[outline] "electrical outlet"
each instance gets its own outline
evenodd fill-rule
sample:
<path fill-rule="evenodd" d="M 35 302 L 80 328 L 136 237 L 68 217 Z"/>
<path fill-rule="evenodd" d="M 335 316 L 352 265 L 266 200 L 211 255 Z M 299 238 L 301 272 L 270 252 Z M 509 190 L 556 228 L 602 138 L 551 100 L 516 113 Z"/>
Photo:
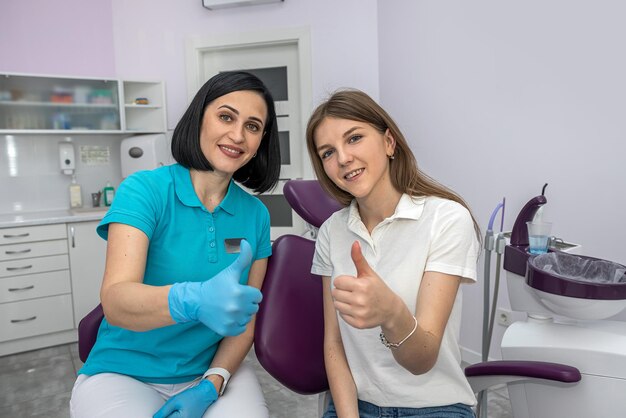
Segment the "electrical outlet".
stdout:
<path fill-rule="evenodd" d="M 502 308 L 498 308 L 496 311 L 496 319 L 497 323 L 501 325 L 506 327 L 510 325 L 513 321 L 512 317 L 512 313 L 510 310 Z"/>

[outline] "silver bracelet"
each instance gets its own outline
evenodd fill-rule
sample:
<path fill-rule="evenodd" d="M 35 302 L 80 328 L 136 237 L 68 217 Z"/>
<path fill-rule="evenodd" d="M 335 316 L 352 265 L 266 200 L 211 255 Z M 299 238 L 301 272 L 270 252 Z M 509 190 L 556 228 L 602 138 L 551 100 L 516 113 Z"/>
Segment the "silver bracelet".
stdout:
<path fill-rule="evenodd" d="M 388 348 L 392 349 L 396 349 L 402 345 L 405 341 L 413 335 L 417 328 L 417 320 L 415 316 L 413 316 L 414 322 L 415 320 L 414 326 L 410 333 L 403 339 L 399 342 L 397 343 L 393 343 L 389 342 L 383 332 L 380 333 L 380 340 L 383 345 Z"/>

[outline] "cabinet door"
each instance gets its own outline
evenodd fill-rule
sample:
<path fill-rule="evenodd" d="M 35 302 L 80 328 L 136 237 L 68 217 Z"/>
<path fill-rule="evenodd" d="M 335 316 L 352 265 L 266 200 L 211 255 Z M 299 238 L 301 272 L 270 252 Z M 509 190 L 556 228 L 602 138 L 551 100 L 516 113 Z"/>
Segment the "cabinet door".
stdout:
<path fill-rule="evenodd" d="M 42 133 L 53 132 L 92 133 L 117 133 L 121 132 L 119 99 L 120 91 L 119 81 L 114 80 L 9 74 L 1 74 L 0 79 L 0 133 Z"/>
<path fill-rule="evenodd" d="M 100 288 L 104 272 L 106 253 L 106 241 L 99 237 L 96 232 L 98 221 L 67 224 L 70 267 L 75 326 L 77 327 L 82 318 L 100 303 Z"/>

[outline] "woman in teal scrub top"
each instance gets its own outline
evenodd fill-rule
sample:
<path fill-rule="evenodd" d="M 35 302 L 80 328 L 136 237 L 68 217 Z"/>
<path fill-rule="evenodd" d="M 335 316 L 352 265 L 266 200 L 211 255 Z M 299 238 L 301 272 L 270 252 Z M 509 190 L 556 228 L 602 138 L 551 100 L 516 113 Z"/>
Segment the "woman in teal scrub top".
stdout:
<path fill-rule="evenodd" d="M 226 72 L 214 76 L 200 89 L 175 129 L 172 140 L 172 154 L 177 164 L 132 174 L 120 185 L 111 208 L 96 230 L 108 242 L 106 268 L 101 289 L 101 300 L 105 315 L 95 344 L 75 383 L 70 404 L 72 417 L 267 417 L 268 413 L 262 393 L 253 371 L 241 364 L 253 341 L 254 317 L 262 298 L 260 290 L 271 251 L 269 213 L 260 200 L 242 189 L 236 182 L 260 194 L 276 186 L 281 168 L 275 108 L 271 94 L 259 79 L 247 72 Z"/>

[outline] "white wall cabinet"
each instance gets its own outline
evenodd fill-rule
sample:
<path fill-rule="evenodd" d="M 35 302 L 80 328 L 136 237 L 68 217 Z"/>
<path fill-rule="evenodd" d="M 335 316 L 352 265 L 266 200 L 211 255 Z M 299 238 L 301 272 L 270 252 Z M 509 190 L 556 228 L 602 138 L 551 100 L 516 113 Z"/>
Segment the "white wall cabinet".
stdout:
<path fill-rule="evenodd" d="M 5 73 L 0 75 L 0 134 L 39 133 L 155 133 L 166 131 L 165 93 L 163 82 L 133 81 L 62 77 Z"/>
<path fill-rule="evenodd" d="M 77 340 L 77 327 L 80 319 L 99 303 L 99 291 L 104 269 L 106 242 L 98 237 L 95 231 L 98 221 L 41 225 L 0 229 L 0 356 L 70 342 Z"/>

